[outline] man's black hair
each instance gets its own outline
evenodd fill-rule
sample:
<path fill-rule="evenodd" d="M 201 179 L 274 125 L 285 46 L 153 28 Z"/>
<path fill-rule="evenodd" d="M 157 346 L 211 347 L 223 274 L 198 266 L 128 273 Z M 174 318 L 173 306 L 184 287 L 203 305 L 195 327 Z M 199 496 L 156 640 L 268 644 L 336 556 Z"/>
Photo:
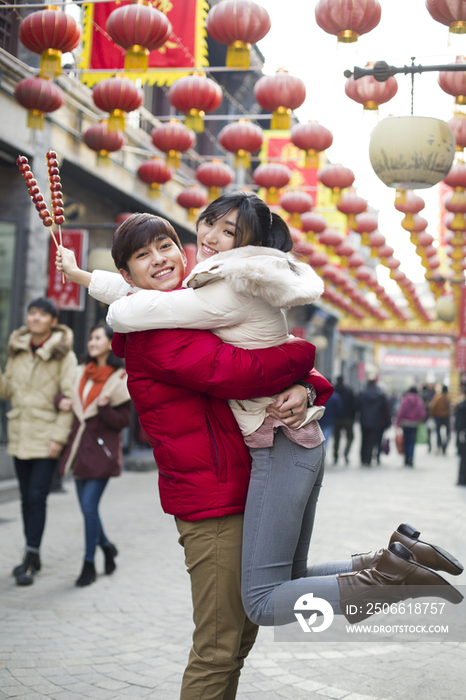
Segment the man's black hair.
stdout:
<path fill-rule="evenodd" d="M 29 312 L 31 308 L 37 308 L 42 310 L 47 313 L 51 314 L 52 318 L 58 318 L 58 311 L 56 306 L 54 302 L 50 299 L 44 297 L 40 297 L 33 300 L 28 304 L 27 311 Z"/>

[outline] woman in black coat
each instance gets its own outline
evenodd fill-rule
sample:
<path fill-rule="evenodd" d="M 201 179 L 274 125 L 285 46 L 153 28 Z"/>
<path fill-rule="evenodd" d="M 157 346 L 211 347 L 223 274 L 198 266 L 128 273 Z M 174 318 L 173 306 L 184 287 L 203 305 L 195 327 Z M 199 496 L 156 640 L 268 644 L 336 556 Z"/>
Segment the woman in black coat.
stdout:
<path fill-rule="evenodd" d="M 121 430 L 130 423 L 130 399 L 126 384 L 126 374 L 119 359 L 115 357 L 111 349 L 112 329 L 105 324 L 100 324 L 91 330 L 86 362 L 78 367 L 72 400 L 62 398 L 58 405 L 61 410 L 73 410 L 74 418 L 71 436 L 61 461 L 61 470 L 65 475 L 71 468 L 75 478 L 78 498 L 84 519 L 85 531 L 85 552 L 83 568 L 76 582 L 76 586 L 86 586 L 96 580 L 94 559 L 97 544 L 103 549 L 105 560 L 105 573 L 110 574 L 116 567 L 114 559 L 118 549 L 107 539 L 98 511 L 99 503 L 109 479 L 120 475 L 122 466 L 122 453 Z"/>

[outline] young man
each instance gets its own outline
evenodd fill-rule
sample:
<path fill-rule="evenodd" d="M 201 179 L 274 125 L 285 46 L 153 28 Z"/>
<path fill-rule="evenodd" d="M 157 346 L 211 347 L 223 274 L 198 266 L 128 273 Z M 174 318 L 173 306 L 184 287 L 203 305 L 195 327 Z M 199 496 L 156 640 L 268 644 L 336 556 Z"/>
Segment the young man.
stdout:
<path fill-rule="evenodd" d="M 233 700 L 244 661 L 255 640 L 258 628 L 246 618 L 242 604 L 240 579 L 243 514 L 249 480 L 250 456 L 236 422 L 225 399 L 243 399 L 274 394 L 306 375 L 313 362 L 312 345 L 294 341 L 281 347 L 255 351 L 244 350 L 224 343 L 208 331 L 174 329 L 139 332 L 117 337 L 113 347 L 116 353 L 125 356 L 129 390 L 143 426 L 149 437 L 159 469 L 159 486 L 162 505 L 165 511 L 175 515 L 191 581 L 195 628 L 189 662 L 184 675 L 181 693 L 181 700 Z M 90 274 L 77 269 L 72 254 L 63 249 L 63 268 L 69 278 L 87 286 L 93 296 L 108 303 L 135 289 L 173 290 L 180 287 L 184 274 L 184 255 L 176 233 L 166 220 L 140 213 L 125 221 L 115 234 L 111 253 L 127 284 L 117 285 L 113 274 L 96 271 Z M 296 390 L 283 392 L 275 409 L 291 427 L 301 424 L 307 409 L 307 395 L 304 387 L 296 387 L 303 395 L 296 399 Z"/>
<path fill-rule="evenodd" d="M 39 552 L 45 524 L 46 500 L 57 459 L 67 441 L 71 427 L 72 416 L 57 410 L 54 403 L 56 395 L 71 396 L 77 363 L 76 356 L 72 350 L 73 342 L 72 332 L 68 327 L 58 324 L 58 314 L 55 304 L 47 298 L 37 298 L 28 305 L 27 324 L 13 332 L 8 341 L 8 360 L 4 374 L 0 373 L 0 398 L 11 401 L 11 409 L 8 414 L 8 454 L 13 456 L 21 493 L 23 525 L 26 543 L 24 561 L 12 571 L 19 585 L 33 584 L 35 574 L 41 567 Z"/>

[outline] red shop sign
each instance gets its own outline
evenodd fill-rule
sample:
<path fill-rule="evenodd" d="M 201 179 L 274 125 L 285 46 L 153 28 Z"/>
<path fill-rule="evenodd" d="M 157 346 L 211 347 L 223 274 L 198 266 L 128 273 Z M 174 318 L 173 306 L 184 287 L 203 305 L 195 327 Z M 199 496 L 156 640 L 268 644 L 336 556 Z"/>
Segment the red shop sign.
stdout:
<path fill-rule="evenodd" d="M 47 292 L 47 297 L 54 301 L 58 309 L 80 311 L 84 310 L 85 306 L 85 298 L 86 292 L 85 288 L 75 283 L 66 280 L 62 283 L 62 274 L 55 267 L 56 246 L 50 236 L 49 251 L 49 263 L 48 274 L 49 280 Z M 71 250 L 75 253 L 77 263 L 80 268 L 85 268 L 87 262 L 88 242 L 88 231 L 84 230 L 62 230 L 63 246 Z M 58 241 L 58 232 L 55 231 L 56 237 Z"/>

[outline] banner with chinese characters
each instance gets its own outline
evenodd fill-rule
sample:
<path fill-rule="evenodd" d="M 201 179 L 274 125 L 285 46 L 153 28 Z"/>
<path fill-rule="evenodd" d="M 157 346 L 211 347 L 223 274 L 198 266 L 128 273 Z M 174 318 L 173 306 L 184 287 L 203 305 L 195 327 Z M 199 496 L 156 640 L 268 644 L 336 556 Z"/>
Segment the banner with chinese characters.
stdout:
<path fill-rule="evenodd" d="M 332 200 L 332 192 L 317 180 L 317 170 L 313 168 L 304 168 L 305 152 L 294 145 L 290 139 L 290 132 L 281 130 L 263 130 L 263 145 L 259 156 L 262 163 L 269 162 L 278 162 L 288 167 L 294 173 L 288 185 L 289 188 L 299 188 L 311 195 L 314 201 L 313 211 L 323 214 L 327 221 L 328 227 L 338 229 L 342 232 L 346 232 L 346 216 L 337 210 Z M 324 167 L 328 161 L 325 155 L 319 154 L 319 168 Z M 265 192 L 260 191 L 259 195 L 266 199 Z M 283 218 L 288 219 L 286 212 Z"/>
<path fill-rule="evenodd" d="M 209 6 L 206 0 L 154 0 L 152 6 L 166 14 L 173 28 L 173 32 L 165 45 L 149 54 L 148 70 L 144 72 L 136 72 L 126 73 L 133 79 L 148 84 L 169 85 L 178 78 L 191 73 L 193 69 L 208 65 L 205 21 Z M 123 71 L 124 65 L 125 50 L 113 42 L 105 30 L 107 19 L 113 10 L 132 3 L 125 2 L 100 2 L 84 5 L 83 53 L 78 67 L 84 70 L 81 80 L 91 86 L 104 79 L 114 76 L 117 71 Z M 187 72 L 166 70 L 185 67 Z M 158 72 L 158 68 L 165 69 Z"/>
<path fill-rule="evenodd" d="M 85 288 L 75 283 L 66 280 L 62 283 L 62 273 L 55 268 L 56 247 L 50 236 L 49 255 L 49 280 L 47 292 L 47 297 L 54 301 L 58 309 L 78 311 L 84 310 L 86 292 Z M 63 246 L 73 251 L 75 254 L 78 266 L 86 270 L 88 246 L 88 231 L 84 230 L 62 230 Z M 55 231 L 56 237 L 58 241 L 58 232 Z"/>

